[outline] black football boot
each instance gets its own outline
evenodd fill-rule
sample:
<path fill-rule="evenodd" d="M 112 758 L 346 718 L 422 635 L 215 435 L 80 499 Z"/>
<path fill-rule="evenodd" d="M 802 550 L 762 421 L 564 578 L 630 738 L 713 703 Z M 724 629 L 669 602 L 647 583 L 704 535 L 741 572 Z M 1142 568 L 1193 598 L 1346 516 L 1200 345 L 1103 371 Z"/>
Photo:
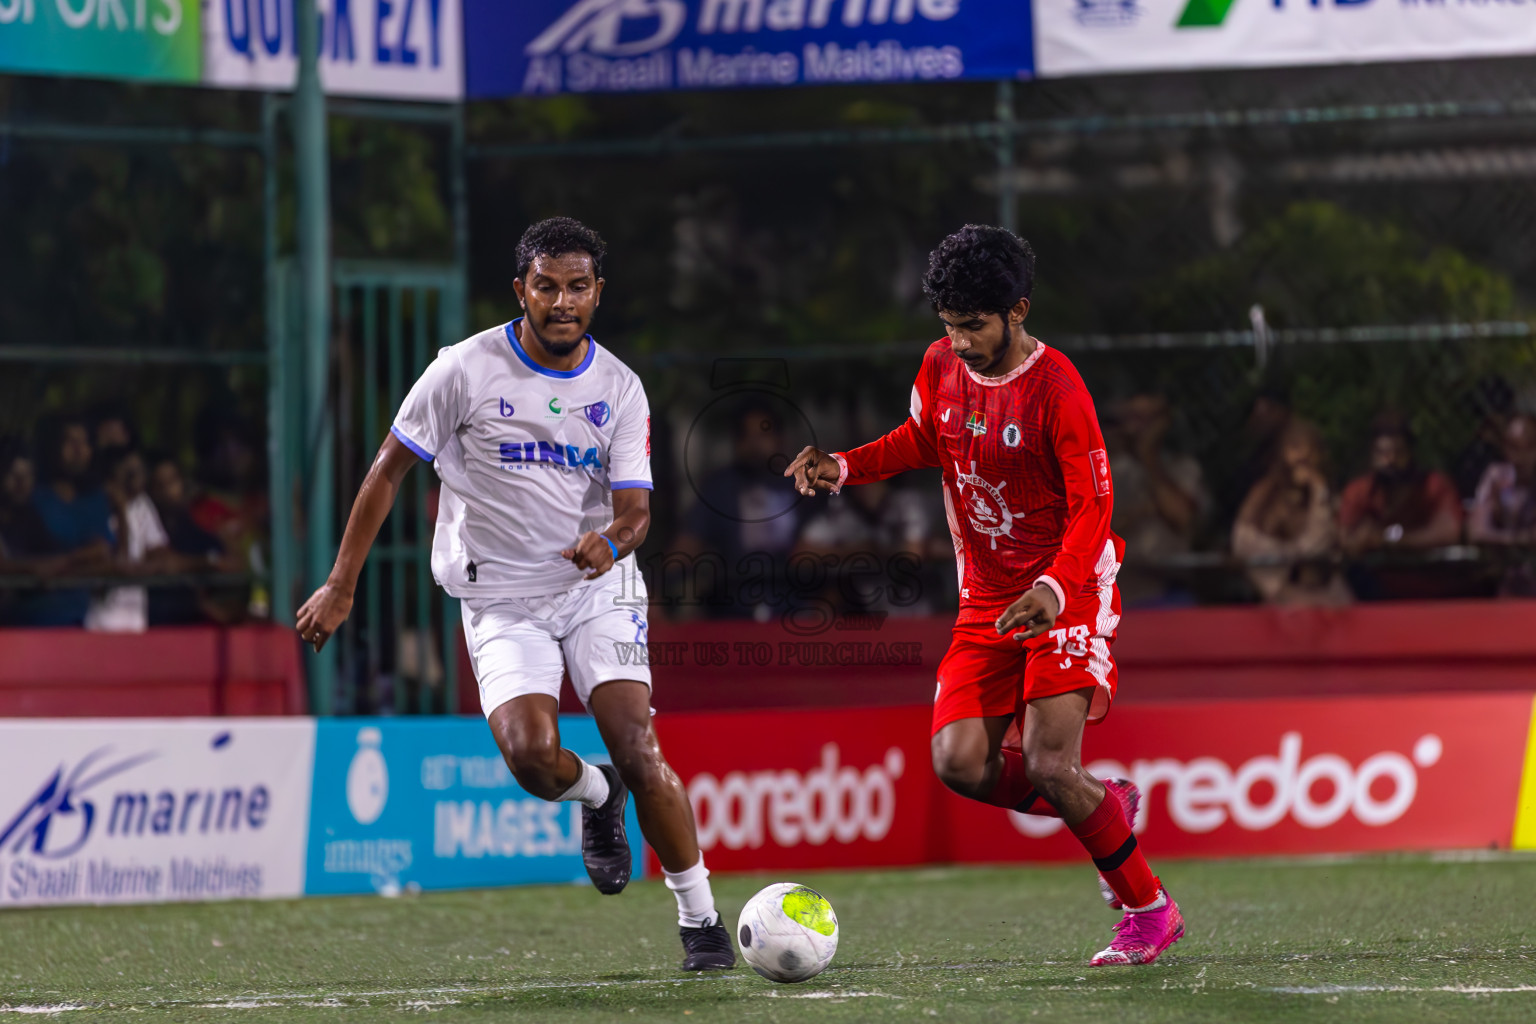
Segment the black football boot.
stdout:
<path fill-rule="evenodd" d="M 632 853 L 627 839 L 624 818 L 628 793 L 616 770 L 610 764 L 599 764 L 598 768 L 608 779 L 610 791 L 608 798 L 600 807 L 582 806 L 582 856 L 589 878 L 601 894 L 618 894 L 626 887 L 631 877 Z"/>
<path fill-rule="evenodd" d="M 717 915 L 713 922 L 699 927 L 681 927 L 679 931 L 685 951 L 684 971 L 723 970 L 732 969 L 736 964 L 736 957 L 730 936 Z"/>

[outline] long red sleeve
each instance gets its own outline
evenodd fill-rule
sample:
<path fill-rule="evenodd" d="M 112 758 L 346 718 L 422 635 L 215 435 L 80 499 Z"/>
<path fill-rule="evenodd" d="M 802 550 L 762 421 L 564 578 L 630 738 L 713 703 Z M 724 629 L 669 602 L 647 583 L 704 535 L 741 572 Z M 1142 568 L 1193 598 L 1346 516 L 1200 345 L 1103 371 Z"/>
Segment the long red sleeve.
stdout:
<path fill-rule="evenodd" d="M 1048 584 L 1054 582 L 1060 589 L 1057 595 L 1062 607 L 1083 588 L 1086 582 L 1108 566 L 1100 567 L 1109 539 L 1113 503 L 1112 486 L 1104 443 L 1091 401 L 1084 392 L 1065 396 L 1052 417 L 1053 445 L 1061 471 L 1067 502 L 1067 518 L 1059 552 L 1040 579 Z"/>
<path fill-rule="evenodd" d="M 937 447 L 928 432 L 909 416 L 899 427 L 879 439 L 839 455 L 846 465 L 847 473 L 842 483 L 856 485 L 882 480 L 909 470 L 939 466 Z"/>

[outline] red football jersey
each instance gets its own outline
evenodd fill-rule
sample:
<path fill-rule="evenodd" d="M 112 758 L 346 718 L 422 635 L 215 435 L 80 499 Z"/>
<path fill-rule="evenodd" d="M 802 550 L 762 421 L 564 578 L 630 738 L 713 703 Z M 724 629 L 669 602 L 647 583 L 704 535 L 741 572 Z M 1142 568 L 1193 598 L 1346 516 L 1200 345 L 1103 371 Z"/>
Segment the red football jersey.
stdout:
<path fill-rule="evenodd" d="M 960 573 L 961 622 L 991 619 L 1038 582 L 1051 587 L 1064 610 L 1070 599 L 1113 584 L 1112 573 L 1123 555 L 1124 543 L 1111 531 L 1112 489 L 1107 456 L 1092 400 L 1077 370 L 1065 356 L 1040 342 L 1023 364 L 1003 377 L 989 378 L 976 374 L 952 353 L 948 339 L 941 339 L 928 348 L 913 389 L 909 419 L 883 438 L 837 456 L 844 468 L 843 483 L 858 484 L 883 479 L 910 469 L 939 466 L 943 471 L 944 499 Z"/>

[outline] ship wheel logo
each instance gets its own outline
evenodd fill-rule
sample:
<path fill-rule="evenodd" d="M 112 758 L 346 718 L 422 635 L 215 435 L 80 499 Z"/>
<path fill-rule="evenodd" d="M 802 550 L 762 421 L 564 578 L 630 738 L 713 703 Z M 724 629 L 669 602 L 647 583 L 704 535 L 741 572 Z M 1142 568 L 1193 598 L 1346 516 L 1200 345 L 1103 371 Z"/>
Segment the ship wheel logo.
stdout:
<path fill-rule="evenodd" d="M 1008 484 L 1006 480 L 995 486 L 976 473 L 977 464 L 972 460 L 970 473 L 964 473 L 956 462 L 957 484 L 961 501 L 965 508 L 971 525 L 974 530 L 991 538 L 991 549 L 997 549 L 997 537 L 1010 535 L 1015 515 L 1009 508 L 1002 494 L 1002 489 Z"/>

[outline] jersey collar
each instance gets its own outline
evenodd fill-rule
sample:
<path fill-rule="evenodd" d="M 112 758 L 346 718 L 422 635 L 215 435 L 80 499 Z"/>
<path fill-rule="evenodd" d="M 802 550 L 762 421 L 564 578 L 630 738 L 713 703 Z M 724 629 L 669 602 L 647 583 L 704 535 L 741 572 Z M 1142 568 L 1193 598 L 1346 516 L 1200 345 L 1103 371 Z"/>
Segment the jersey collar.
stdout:
<path fill-rule="evenodd" d="M 986 377 L 977 373 L 968 366 L 964 367 L 966 371 L 975 382 L 984 386 L 993 387 L 1004 385 L 1028 371 L 1043 355 L 1047 347 L 1045 343 L 1036 338 L 1036 347 L 1033 353 L 1015 369 L 1000 377 Z"/>
<path fill-rule="evenodd" d="M 519 317 L 505 325 L 504 330 L 512 350 L 521 362 L 531 370 L 545 376 L 561 379 L 569 379 L 580 375 L 590 367 L 596 354 L 597 344 L 590 334 L 584 336 L 589 345 L 583 361 L 575 368 L 567 371 L 552 370 L 541 365 L 530 357 L 517 338 L 516 325 L 525 318 Z"/>

